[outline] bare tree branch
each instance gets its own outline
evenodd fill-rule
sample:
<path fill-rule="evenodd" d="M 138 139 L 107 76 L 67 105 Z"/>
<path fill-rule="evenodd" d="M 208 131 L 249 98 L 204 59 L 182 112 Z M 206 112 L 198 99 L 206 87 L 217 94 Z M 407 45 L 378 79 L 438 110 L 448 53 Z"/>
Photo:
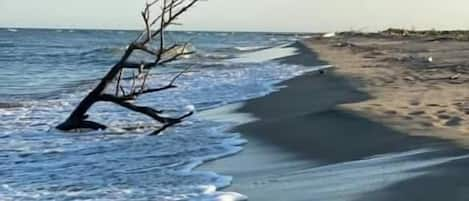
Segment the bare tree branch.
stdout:
<path fill-rule="evenodd" d="M 168 21 L 161 26 L 164 29 L 160 29 L 154 32 L 152 36 L 154 37 L 160 34 L 161 31 L 164 30 L 165 27 L 171 24 L 171 22 L 178 18 L 178 17 L 184 13 L 190 8 L 196 4 L 199 0 L 191 0 L 190 3 L 185 6 L 178 11 L 174 14 L 170 16 L 170 20 L 169 18 Z M 184 2 L 184 0 L 180 0 L 183 2 Z"/>
<path fill-rule="evenodd" d="M 176 24 L 174 21 L 200 0 L 155 0 L 147 2 L 141 14 L 145 28 L 136 40 L 127 47 L 125 52 L 120 59 L 106 74 L 97 85 L 78 105 L 64 122 L 57 126 L 58 129 L 67 131 L 82 128 L 97 129 L 104 129 L 107 127 L 98 123 L 86 120 L 88 117 L 87 112 L 96 102 L 111 102 L 132 111 L 146 115 L 163 124 L 163 126 L 152 134 L 155 135 L 172 126 L 179 123 L 184 119 L 192 115 L 193 111 L 178 118 L 171 118 L 163 117 L 159 115 L 162 111 L 147 107 L 134 105 L 130 102 L 134 100 L 140 95 L 162 91 L 176 87 L 175 84 L 176 80 L 191 68 L 188 68 L 174 76 L 171 80 L 168 85 L 158 88 L 150 88 L 146 89 L 147 81 L 150 75 L 150 70 L 158 66 L 162 66 L 192 52 L 186 52 L 187 43 L 183 45 L 173 44 L 167 47 L 165 43 L 165 29 L 171 25 Z M 136 49 L 150 55 L 156 59 L 152 62 L 143 62 L 139 63 L 129 62 Z M 158 16 L 152 18 L 151 11 L 156 5 L 160 5 L 161 10 Z M 115 81 L 115 88 L 114 95 L 105 94 L 106 89 Z M 122 77 L 130 72 L 132 75 L 130 82 L 130 86 L 122 83 L 127 80 Z M 158 48 L 151 48 L 151 41 L 158 36 Z M 182 47 L 181 51 L 177 53 L 172 52 Z"/>
<path fill-rule="evenodd" d="M 160 135 L 161 133 L 162 132 L 168 128 L 177 124 L 181 123 L 185 118 L 189 117 L 195 113 L 193 112 L 188 112 L 188 113 L 178 118 L 174 119 L 175 120 L 171 122 L 163 125 L 161 128 L 155 131 L 151 134 L 150 134 L 151 136 Z"/>
<path fill-rule="evenodd" d="M 104 94 L 100 96 L 100 100 L 106 102 L 111 102 L 121 106 L 130 110 L 144 114 L 148 116 L 161 123 L 167 123 L 172 121 L 172 119 L 170 118 L 165 118 L 158 115 L 162 113 L 162 111 L 156 110 L 152 108 L 148 107 L 141 106 L 137 106 L 129 102 L 129 100 L 125 98 L 108 95 Z"/>

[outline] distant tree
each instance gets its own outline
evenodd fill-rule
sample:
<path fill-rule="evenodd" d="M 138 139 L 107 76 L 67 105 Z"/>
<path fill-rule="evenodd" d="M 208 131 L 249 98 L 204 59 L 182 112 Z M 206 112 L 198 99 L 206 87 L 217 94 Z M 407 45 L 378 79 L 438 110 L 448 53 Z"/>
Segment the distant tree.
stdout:
<path fill-rule="evenodd" d="M 84 129 L 103 130 L 107 128 L 105 125 L 88 120 L 88 111 L 96 102 L 109 102 L 125 108 L 134 112 L 140 113 L 152 118 L 163 125 L 160 128 L 152 133 L 152 135 L 157 135 L 164 130 L 174 125 L 182 122 L 182 120 L 192 115 L 193 110 L 179 117 L 170 118 L 162 116 L 163 111 L 144 106 L 139 106 L 132 103 L 140 96 L 146 94 L 159 92 L 177 87 L 174 82 L 182 75 L 187 72 L 188 68 L 174 76 L 172 80 L 164 87 L 154 88 L 148 86 L 147 79 L 149 79 L 150 71 L 157 67 L 161 67 L 168 63 L 176 60 L 185 55 L 193 54 L 187 50 L 188 44 L 165 44 L 165 36 L 168 26 L 173 25 L 178 18 L 190 8 L 196 4 L 199 0 L 155 0 L 151 2 L 147 2 L 145 7 L 141 14 L 145 27 L 144 31 L 138 36 L 138 38 L 129 44 L 121 58 L 107 73 L 101 80 L 97 86 L 83 99 L 64 122 L 57 126 L 58 130 L 68 131 Z M 136 52 L 140 52 L 151 57 L 151 62 L 141 58 L 141 62 L 132 62 L 132 57 Z M 161 9 L 160 13 L 155 17 L 151 15 L 151 9 L 158 6 Z M 123 79 L 125 74 L 132 75 L 130 78 Z"/>

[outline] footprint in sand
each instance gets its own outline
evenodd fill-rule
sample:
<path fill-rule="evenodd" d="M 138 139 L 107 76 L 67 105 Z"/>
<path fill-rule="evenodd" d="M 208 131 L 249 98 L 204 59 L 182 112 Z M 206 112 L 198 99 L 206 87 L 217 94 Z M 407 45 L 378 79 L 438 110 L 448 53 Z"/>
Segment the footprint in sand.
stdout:
<path fill-rule="evenodd" d="M 410 112 L 409 115 L 414 116 L 418 116 L 422 115 L 426 113 L 425 111 L 417 111 L 413 112 Z"/>
<path fill-rule="evenodd" d="M 450 127 L 459 126 L 461 125 L 461 121 L 463 121 L 463 119 L 459 117 L 451 117 L 445 124 L 447 126 L 452 126 Z"/>
<path fill-rule="evenodd" d="M 385 111 L 384 113 L 390 115 L 394 115 L 398 114 L 397 111 L 391 110 L 387 110 L 389 111 Z"/>
<path fill-rule="evenodd" d="M 429 122 L 420 122 L 421 125 L 425 127 L 433 127 L 433 124 Z"/>
<path fill-rule="evenodd" d="M 441 114 L 437 115 L 438 118 L 444 120 L 448 120 L 452 118 L 450 115 L 444 114 Z"/>

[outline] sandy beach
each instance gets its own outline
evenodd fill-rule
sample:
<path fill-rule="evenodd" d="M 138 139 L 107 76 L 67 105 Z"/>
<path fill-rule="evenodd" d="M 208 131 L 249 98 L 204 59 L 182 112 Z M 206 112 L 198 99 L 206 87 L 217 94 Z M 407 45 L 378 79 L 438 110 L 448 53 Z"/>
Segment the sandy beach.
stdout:
<path fill-rule="evenodd" d="M 41 201 L 46 200 L 87 201 L 91 200 L 110 201 L 444 201 L 469 201 L 469 23 L 468 1 L 457 0 L 408 1 L 404 0 L 332 1 L 297 0 L 293 1 L 253 0 L 221 1 L 188 0 L 102 1 L 64 1 L 52 0 L 36 1 L 0 0 L 0 197 L 0 201 Z"/>
<path fill-rule="evenodd" d="M 344 35 L 330 40 L 313 39 L 309 40 L 310 47 L 320 54 L 320 59 L 326 60 L 336 67 L 336 73 L 356 81 L 356 88 L 369 94 L 373 98 L 359 103 L 343 105 L 347 110 L 355 111 L 368 118 L 378 120 L 395 129 L 414 135 L 432 136 L 440 138 L 451 139 L 467 146 L 469 133 L 468 123 L 469 105 L 469 94 L 467 90 L 468 78 L 467 59 L 469 42 L 444 37 L 439 35 L 433 36 L 421 36 L 407 37 L 391 36 L 387 34 L 377 35 L 362 35 L 342 34 Z"/>
<path fill-rule="evenodd" d="M 322 73 L 312 72 L 280 84 L 287 87 L 267 96 L 249 101 L 238 112 L 251 114 L 260 120 L 234 128 L 249 141 L 242 153 L 229 158 L 212 162 L 200 168 L 234 177 L 233 186 L 224 190 L 239 192 L 256 201 L 271 200 L 281 201 L 332 200 L 382 201 L 403 200 L 461 201 L 469 199 L 469 182 L 466 178 L 469 161 L 469 153 L 465 148 L 469 141 L 467 123 L 469 94 L 466 90 L 468 77 L 466 59 L 468 43 L 457 39 L 425 36 L 415 36 L 407 37 L 388 34 L 360 34 L 344 33 L 332 38 L 313 37 L 298 44 L 300 51 L 296 56 L 285 58 L 284 62 L 301 64 L 310 66 L 328 64 L 335 66 Z"/>

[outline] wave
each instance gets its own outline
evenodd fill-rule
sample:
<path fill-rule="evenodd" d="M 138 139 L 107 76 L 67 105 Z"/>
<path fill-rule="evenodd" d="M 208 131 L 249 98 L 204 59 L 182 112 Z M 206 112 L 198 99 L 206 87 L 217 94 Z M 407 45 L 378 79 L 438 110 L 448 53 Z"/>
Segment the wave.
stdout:
<path fill-rule="evenodd" d="M 17 108 L 22 107 L 24 106 L 20 103 L 14 102 L 0 102 L 0 109 L 11 108 Z"/>
<path fill-rule="evenodd" d="M 10 28 L 8 28 L 7 31 L 10 32 L 18 32 L 18 29 Z"/>
<path fill-rule="evenodd" d="M 257 51 L 269 48 L 272 48 L 269 46 L 242 46 L 238 47 L 235 47 L 233 48 L 239 51 L 245 52 L 250 51 Z"/>
<path fill-rule="evenodd" d="M 295 43 L 289 43 L 281 45 L 272 47 L 263 48 L 259 50 L 255 51 L 249 51 L 242 54 L 241 54 L 239 58 L 232 59 L 230 60 L 231 62 L 240 63 L 260 63 L 274 60 L 276 59 L 294 55 L 296 54 L 298 50 L 297 48 L 291 45 Z"/>
<path fill-rule="evenodd" d="M 221 36 L 228 36 L 232 33 L 228 33 L 224 32 L 222 33 L 217 33 L 214 35 Z"/>
<path fill-rule="evenodd" d="M 72 94 L 76 94 L 87 90 L 99 81 L 99 79 L 91 79 L 74 80 L 68 81 L 56 81 L 55 83 L 51 82 L 46 86 L 39 86 L 29 87 L 28 90 L 21 90 L 21 87 L 17 87 L 18 90 L 11 89 L 6 91 L 4 89 L 3 94 L 4 96 L 0 97 L 0 108 L 19 108 L 27 106 L 26 102 L 35 101 L 60 100 Z"/>
<path fill-rule="evenodd" d="M 236 58 L 236 56 L 234 55 L 219 53 L 199 53 L 195 55 L 194 56 L 193 58 L 199 59 L 216 60 L 220 60 Z"/>
<path fill-rule="evenodd" d="M 12 42 L 0 42 L 0 48 L 6 47 L 9 48 L 16 47 L 16 45 Z"/>
<path fill-rule="evenodd" d="M 65 44 L 32 44 L 26 43 L 28 44 L 22 43 L 13 42 L 7 41 L 2 41 L 4 42 L 0 42 L 0 47 L 4 47 L 5 44 L 8 47 L 28 48 L 49 49 L 47 48 L 61 49 L 74 48 L 69 45 Z"/>
<path fill-rule="evenodd" d="M 220 48 L 209 51 L 211 52 L 198 51 L 194 51 L 197 53 L 192 57 L 195 59 L 200 59 L 198 60 L 202 62 L 205 61 L 215 61 L 235 59 L 237 58 L 242 54 L 244 54 L 251 53 L 268 49 L 273 47 L 267 46 L 236 46 L 238 47 Z"/>
<path fill-rule="evenodd" d="M 81 56 L 100 55 L 101 54 L 109 54 L 116 55 L 121 53 L 125 51 L 126 49 L 126 47 L 100 47 L 98 48 L 97 48 L 81 52 L 81 53 L 78 54 Z"/>

